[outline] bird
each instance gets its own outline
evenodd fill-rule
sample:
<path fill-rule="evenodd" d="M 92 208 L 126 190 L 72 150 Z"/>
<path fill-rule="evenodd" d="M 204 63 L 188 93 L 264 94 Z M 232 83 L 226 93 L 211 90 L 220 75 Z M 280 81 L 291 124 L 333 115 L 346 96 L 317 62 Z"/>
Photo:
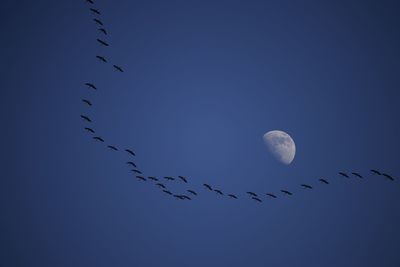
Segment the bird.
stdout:
<path fill-rule="evenodd" d="M 83 128 L 89 132 L 94 133 L 96 132 L 92 129 L 88 127 Z"/>
<path fill-rule="evenodd" d="M 95 90 L 97 90 L 97 88 L 94 84 L 90 83 L 85 83 L 85 85 L 89 87 L 90 88 L 91 88 Z"/>
<path fill-rule="evenodd" d="M 98 19 L 94 18 L 93 20 L 98 24 L 102 26 L 105 25 Z"/>
<path fill-rule="evenodd" d="M 215 192 L 221 195 L 223 195 L 222 191 L 218 190 L 219 189 L 214 189 Z"/>
<path fill-rule="evenodd" d="M 141 174 L 143 173 L 141 171 L 136 169 L 135 169 L 130 170 L 136 173 Z"/>
<path fill-rule="evenodd" d="M 394 178 L 388 174 L 384 173 L 381 174 L 386 177 L 388 179 L 392 181 L 394 181 Z"/>
<path fill-rule="evenodd" d="M 381 174 L 382 173 L 377 170 L 371 169 L 370 171 L 374 173 L 374 174 L 381 175 Z"/>
<path fill-rule="evenodd" d="M 110 45 L 106 42 L 100 39 L 97 39 L 97 40 L 100 44 L 105 46 L 109 46 Z"/>
<path fill-rule="evenodd" d="M 92 122 L 90 118 L 84 115 L 80 115 L 80 117 L 88 122 Z"/>
<path fill-rule="evenodd" d="M 251 195 L 249 196 L 257 197 L 258 195 L 256 193 L 252 192 L 247 192 L 247 194 Z"/>
<path fill-rule="evenodd" d="M 163 190 L 163 192 L 168 193 L 166 194 L 172 195 L 172 193 L 171 192 L 167 190 Z"/>
<path fill-rule="evenodd" d="M 187 190 L 188 192 L 192 194 L 197 196 L 197 193 L 195 191 L 191 190 Z"/>
<path fill-rule="evenodd" d="M 163 177 L 165 178 L 165 179 L 170 181 L 175 180 L 175 178 L 168 176 Z"/>
<path fill-rule="evenodd" d="M 286 190 L 280 190 L 281 192 L 288 195 L 291 195 L 294 194 Z"/>
<path fill-rule="evenodd" d="M 109 145 L 107 147 L 115 151 L 119 151 L 118 150 L 115 146 Z"/>
<path fill-rule="evenodd" d="M 273 198 L 277 198 L 277 196 L 271 193 L 267 193 L 265 194 Z"/>
<path fill-rule="evenodd" d="M 312 189 L 312 186 L 305 184 L 301 184 L 301 186 L 307 189 Z"/>
<path fill-rule="evenodd" d="M 212 191 L 212 187 L 211 186 L 207 184 L 203 184 L 203 186 L 205 186 L 208 190 Z"/>
<path fill-rule="evenodd" d="M 103 28 L 101 28 L 97 29 L 105 35 L 107 35 L 107 31 Z"/>
<path fill-rule="evenodd" d="M 90 106 L 92 106 L 92 104 L 89 100 L 85 99 L 82 99 L 83 102 Z"/>
<path fill-rule="evenodd" d="M 148 179 L 155 181 L 159 181 L 158 180 L 157 178 L 152 176 L 148 176 Z"/>
<path fill-rule="evenodd" d="M 91 0 L 87 0 L 85 1 L 91 4 L 93 4 L 95 3 Z"/>
<path fill-rule="evenodd" d="M 237 196 L 233 194 L 228 194 L 229 197 L 235 199 L 237 199 Z"/>
<path fill-rule="evenodd" d="M 180 196 L 184 199 L 190 200 L 192 199 L 188 196 L 186 195 L 182 195 Z"/>
<path fill-rule="evenodd" d="M 125 149 L 125 151 L 133 156 L 137 156 L 136 155 L 133 151 L 129 149 Z"/>
<path fill-rule="evenodd" d="M 353 175 L 360 178 L 362 178 L 364 177 L 360 174 L 356 172 L 352 172 Z"/>
<path fill-rule="evenodd" d="M 138 167 L 137 166 L 134 162 L 130 161 L 129 161 L 125 163 L 134 167 Z"/>
<path fill-rule="evenodd" d="M 252 197 L 253 200 L 260 202 L 262 202 L 262 200 L 257 197 Z"/>
<path fill-rule="evenodd" d="M 138 178 L 140 180 L 147 181 L 145 180 L 147 179 L 142 176 L 136 176 L 136 178 Z"/>
<path fill-rule="evenodd" d="M 165 189 L 166 188 L 164 184 L 160 183 L 155 184 L 160 187 Z"/>
<path fill-rule="evenodd" d="M 89 9 L 94 13 L 98 15 L 100 15 L 100 13 L 97 9 L 91 8 Z"/>
<path fill-rule="evenodd" d="M 97 140 L 101 142 L 105 142 L 104 141 L 101 137 L 96 136 L 92 138 L 96 140 Z"/>
<path fill-rule="evenodd" d="M 183 176 L 178 176 L 178 178 L 180 178 L 183 182 L 187 183 L 187 178 Z"/>
<path fill-rule="evenodd" d="M 349 177 L 346 173 L 342 172 L 339 172 L 339 174 L 347 178 L 349 178 Z"/>
<path fill-rule="evenodd" d="M 330 183 L 326 180 L 322 178 L 320 178 L 319 181 L 326 184 L 328 184 Z"/>
<path fill-rule="evenodd" d="M 97 55 L 96 58 L 97 58 L 105 63 L 107 63 L 107 61 L 104 57 L 100 56 Z"/>
<path fill-rule="evenodd" d="M 122 68 L 116 65 L 113 65 L 113 67 L 117 70 L 121 72 L 123 72 Z"/>
<path fill-rule="evenodd" d="M 186 199 L 181 195 L 173 195 L 174 197 L 178 199 L 182 200 Z"/>

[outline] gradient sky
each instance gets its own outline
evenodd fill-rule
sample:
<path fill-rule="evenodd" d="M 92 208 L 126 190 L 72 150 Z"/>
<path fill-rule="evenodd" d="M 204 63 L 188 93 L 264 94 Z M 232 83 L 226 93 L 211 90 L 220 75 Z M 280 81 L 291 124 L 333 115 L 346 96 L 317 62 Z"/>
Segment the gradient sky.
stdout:
<path fill-rule="evenodd" d="M 400 22 L 398 1 L 219 1 L 170 1 L 94 0 L 108 33 L 109 48 L 101 47 L 95 40 L 101 36 L 85 1 L 5 1 L 0 4 L 0 25 L 2 32 L 1 67 L 2 169 L 0 189 L 1 232 L 0 266 L 319 266 L 399 266 L 400 220 L 400 184 L 370 174 L 369 169 L 376 168 L 400 178 L 398 152 L 400 148 L 399 103 Z M 188 186 L 175 182 L 168 185 L 175 193 L 193 187 L 200 195 L 191 201 L 179 201 L 164 194 L 149 182 L 142 183 L 136 180 L 125 163 L 129 155 L 109 150 L 105 145 L 133 148 L 137 154 L 135 161 L 146 176 L 187 176 L 190 182 Z M 296 142 L 297 153 L 292 165 L 282 165 L 269 155 L 262 138 L 264 133 L 276 129 L 288 132 Z M 83 128 L 88 125 L 78 117 L 84 113 L 93 119 L 92 127 L 106 140 L 106 144 L 97 143 Z M 201 186 L 204 182 L 239 196 L 237 201 L 207 191 Z M 366 179 L 348 179 L 338 176 L 339 171 L 357 171 L 364 175 Z M 258 203 L 245 196 L 246 190 L 262 194 L 263 203 Z M 93 82 L 100 88 L 96 92 L 85 87 L 84 82 Z M 109 58 L 110 64 L 103 64 L 96 59 L 96 54 Z M 290 198 L 278 193 L 281 188 L 295 192 Z M 93 103 L 92 107 L 84 106 L 80 98 L 89 98 Z M 279 199 L 266 199 L 265 192 L 277 193 Z M 113 71 L 112 64 L 123 66 L 125 73 Z M 320 176 L 329 179 L 329 186 L 318 183 Z M 300 187 L 301 182 L 315 187 L 308 191 Z"/>

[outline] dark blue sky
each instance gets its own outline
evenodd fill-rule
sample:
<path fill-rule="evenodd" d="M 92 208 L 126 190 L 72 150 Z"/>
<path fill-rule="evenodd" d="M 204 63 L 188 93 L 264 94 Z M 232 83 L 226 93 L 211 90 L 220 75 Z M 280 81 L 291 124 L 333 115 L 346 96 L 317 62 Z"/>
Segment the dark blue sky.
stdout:
<path fill-rule="evenodd" d="M 94 1 L 109 34 L 103 37 L 92 20 L 89 5 L 83 1 L 6 1 L 0 4 L 0 25 L 3 35 L 1 50 L 1 108 L 3 149 L 0 194 L 1 219 L 0 266 L 354 266 L 399 266 L 400 184 L 369 173 L 371 167 L 400 178 L 398 159 L 400 129 L 399 124 L 400 19 L 397 1 L 129 1 Z M 187 176 L 190 183 L 164 182 L 172 192 L 182 192 L 191 187 L 200 194 L 191 201 L 180 201 L 166 195 L 150 182 L 138 182 L 125 163 L 129 158 L 129 154 L 107 150 L 106 145 L 135 149 L 137 156 L 133 159 L 145 176 Z M 287 131 L 296 142 L 297 152 L 294 162 L 288 166 L 276 162 L 268 153 L 262 141 L 263 133 L 276 129 Z M 97 143 L 82 128 L 89 125 L 78 118 L 81 113 L 94 119 L 90 126 L 107 142 Z M 201 185 L 206 182 L 226 193 L 236 193 L 240 199 L 233 200 L 205 190 Z M 338 171 L 361 172 L 365 179 L 339 177 Z M 257 192 L 264 202 L 258 204 L 245 195 L 246 190 Z M 101 47 L 95 40 L 100 37 L 110 42 L 110 47 Z M 103 55 L 109 60 L 108 64 L 99 63 L 95 55 Z M 97 91 L 86 89 L 84 82 L 96 83 Z M 287 189 L 295 193 L 291 197 L 280 194 L 279 189 Z M 301 182 L 313 185 L 312 191 L 300 188 Z M 265 192 L 277 193 L 278 199 L 267 199 Z M 125 73 L 116 72 L 111 64 L 123 66 Z M 90 99 L 94 106 L 86 107 L 80 98 Z M 321 176 L 330 181 L 329 186 L 318 183 Z"/>

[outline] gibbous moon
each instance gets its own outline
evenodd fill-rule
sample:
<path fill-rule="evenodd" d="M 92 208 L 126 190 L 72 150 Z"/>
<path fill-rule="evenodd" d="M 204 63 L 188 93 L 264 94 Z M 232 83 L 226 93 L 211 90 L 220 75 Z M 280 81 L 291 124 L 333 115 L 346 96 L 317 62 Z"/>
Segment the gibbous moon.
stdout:
<path fill-rule="evenodd" d="M 296 149 L 295 144 L 292 138 L 285 132 L 278 130 L 274 130 L 268 132 L 264 134 L 263 139 L 268 149 L 275 158 L 282 163 L 289 165 L 293 160 L 295 156 Z"/>

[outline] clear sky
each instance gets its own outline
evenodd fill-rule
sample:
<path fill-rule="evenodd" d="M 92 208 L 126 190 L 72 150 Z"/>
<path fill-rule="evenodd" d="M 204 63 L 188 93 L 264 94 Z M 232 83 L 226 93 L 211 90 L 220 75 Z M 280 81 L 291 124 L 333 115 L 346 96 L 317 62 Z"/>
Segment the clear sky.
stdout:
<path fill-rule="evenodd" d="M 170 1 L 94 0 L 94 5 L 80 1 L 6 1 L 0 3 L 0 28 L 3 35 L 0 53 L 2 140 L 0 192 L 1 229 L 0 266 L 308 266 L 400 266 L 400 216 L 398 212 L 400 204 L 399 125 L 400 18 L 398 1 L 238 1 L 234 0 Z M 269 153 L 261 138 L 268 131 L 278 129 L 289 133 L 296 143 L 296 156 L 291 165 L 280 164 Z M 170 191 L 180 194 L 191 188 L 199 194 L 183 202 L 164 193 L 151 181 L 139 182 L 125 162 L 132 159 L 145 176 L 187 176 L 188 183 L 162 181 Z M 377 169 L 396 177 L 394 182 L 371 173 L 369 169 Z M 84 129 L 92 127 L 105 142 L 98 142 Z M 263 202 L 259 203 L 246 196 L 247 191 L 257 192 Z M 96 29 L 95 16 L 103 22 L 107 36 Z M 364 178 L 339 176 L 338 172 L 359 172 Z M 223 192 L 224 196 L 205 190 L 204 182 Z M 99 90 L 91 90 L 85 86 L 86 81 L 95 84 Z M 124 152 L 125 147 L 136 151 L 135 158 Z M 293 192 L 292 197 L 281 194 L 281 188 Z M 95 38 L 104 39 L 110 46 L 101 46 Z M 79 118 L 82 113 L 93 120 L 88 123 Z M 97 8 L 102 15 L 91 14 L 89 7 Z M 105 56 L 109 63 L 100 62 L 95 55 Z M 318 182 L 322 176 L 330 182 L 329 186 Z M 237 194 L 238 200 L 227 198 L 227 193 Z M 301 187 L 304 183 L 314 186 L 310 191 Z M 123 67 L 124 73 L 116 71 L 113 64 Z M 106 145 L 115 145 L 120 151 L 110 150 Z M 268 198 L 266 192 L 274 193 L 278 198 Z M 91 107 L 82 102 L 82 98 L 90 100 Z"/>

